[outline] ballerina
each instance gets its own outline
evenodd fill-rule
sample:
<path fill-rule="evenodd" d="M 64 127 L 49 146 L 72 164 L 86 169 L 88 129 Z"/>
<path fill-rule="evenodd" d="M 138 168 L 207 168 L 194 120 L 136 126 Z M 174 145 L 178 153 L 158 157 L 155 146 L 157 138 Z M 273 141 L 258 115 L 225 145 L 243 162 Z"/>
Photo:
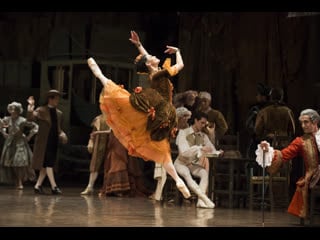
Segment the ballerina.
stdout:
<path fill-rule="evenodd" d="M 100 109 L 107 114 L 107 124 L 112 128 L 115 135 L 118 139 L 127 149 L 130 155 L 142 158 L 147 161 L 151 160 L 158 163 L 161 163 L 167 172 L 175 181 L 177 187 L 186 199 L 190 197 L 190 192 L 184 182 L 178 175 L 174 167 L 171 156 L 169 138 L 174 135 L 176 128 L 176 115 L 174 106 L 172 104 L 172 92 L 173 88 L 172 84 L 168 78 L 179 71 L 177 64 L 171 67 L 167 64 L 164 69 L 155 71 L 150 76 L 151 87 L 148 88 L 136 87 L 133 93 L 131 93 L 104 76 L 101 70 L 93 58 L 89 58 L 87 62 L 89 67 L 96 78 L 100 80 L 104 88 L 104 95 L 100 99 Z M 156 63 L 160 64 L 157 58 L 148 54 L 143 54 L 136 62 L 144 61 L 147 68 L 154 68 Z M 176 53 L 177 57 L 182 60 L 179 49 L 171 46 L 167 46 L 166 53 Z"/>

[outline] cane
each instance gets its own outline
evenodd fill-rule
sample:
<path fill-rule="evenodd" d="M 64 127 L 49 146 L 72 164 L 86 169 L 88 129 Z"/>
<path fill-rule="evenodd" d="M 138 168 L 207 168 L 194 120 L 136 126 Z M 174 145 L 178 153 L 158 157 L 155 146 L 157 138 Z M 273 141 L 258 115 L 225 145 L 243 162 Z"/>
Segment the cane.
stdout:
<path fill-rule="evenodd" d="M 262 189 L 262 225 L 264 228 L 264 212 L 265 206 L 264 208 L 265 204 L 265 148 L 263 148 L 263 161 L 262 168 L 263 174 L 262 178 L 263 176 Z"/>
<path fill-rule="evenodd" d="M 261 203 L 262 211 L 262 226 L 264 226 L 264 221 L 265 215 L 264 217 L 265 205 L 265 180 L 266 176 L 265 170 L 266 166 L 270 166 L 271 162 L 269 158 L 269 155 L 267 155 L 267 152 L 270 153 L 269 144 L 266 142 L 264 141 L 260 143 L 260 145 L 262 152 L 262 160 L 261 157 L 261 151 L 258 149 L 256 152 L 257 157 L 258 155 L 260 156 L 255 159 L 262 168 L 262 199 Z M 272 151 L 273 153 L 273 150 Z"/>

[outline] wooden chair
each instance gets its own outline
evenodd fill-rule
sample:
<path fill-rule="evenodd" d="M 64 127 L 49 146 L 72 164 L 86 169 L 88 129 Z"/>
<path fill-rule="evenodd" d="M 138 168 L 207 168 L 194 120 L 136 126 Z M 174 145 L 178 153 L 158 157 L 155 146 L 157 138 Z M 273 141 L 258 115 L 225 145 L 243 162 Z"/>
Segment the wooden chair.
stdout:
<path fill-rule="evenodd" d="M 231 134 L 227 134 L 222 137 L 216 141 L 216 148 L 224 150 L 226 158 L 227 157 L 241 157 L 240 148 L 240 141 L 239 132 L 237 132 L 237 133 L 233 135 Z"/>
<path fill-rule="evenodd" d="M 289 203 L 289 191 L 291 166 L 291 162 L 285 162 L 278 173 L 272 174 L 268 174 L 265 168 L 265 173 L 264 178 L 262 173 L 263 169 L 260 167 L 257 175 L 253 175 L 251 170 L 251 173 L 249 183 L 249 208 L 252 209 L 257 205 L 261 207 L 268 207 L 272 210 L 277 206 L 282 207 L 287 207 Z M 281 149 L 290 143 L 291 138 L 286 136 L 276 136 L 275 134 L 272 144 L 275 149 Z M 262 199 L 262 189 L 264 189 L 264 195 L 264 199 Z M 262 187 L 264 183 L 264 188 Z M 275 195 L 275 191 L 277 194 Z"/>
<path fill-rule="evenodd" d="M 229 161 L 217 161 L 213 169 L 214 171 L 215 187 L 214 200 L 218 206 L 229 201 L 224 201 L 226 197 L 230 196 L 231 192 L 229 187 L 230 163 Z M 216 148 L 224 150 L 223 158 L 227 159 L 231 159 L 242 158 L 242 155 L 240 151 L 240 142 L 239 131 L 235 134 L 227 134 L 217 140 L 216 144 Z M 236 164 L 234 171 L 234 184 L 233 191 L 240 193 L 234 196 L 234 199 L 237 206 L 241 206 L 241 201 L 245 205 L 247 198 L 248 194 L 247 185 L 247 178 L 245 170 L 245 167 L 241 167 Z M 230 203 L 228 205 L 230 208 Z"/>
<path fill-rule="evenodd" d="M 264 187 L 265 192 L 264 199 L 264 207 L 269 207 L 272 211 L 275 207 L 276 198 L 274 193 L 277 192 L 277 206 L 287 207 L 289 203 L 289 191 L 291 164 L 289 163 L 284 163 L 280 172 L 276 174 L 269 174 L 268 176 L 266 171 L 266 175 L 263 177 L 261 168 L 261 175 L 257 176 L 251 176 L 249 184 L 249 206 L 252 210 L 254 206 L 258 204 L 262 207 L 262 189 L 264 183 L 265 189 Z"/>

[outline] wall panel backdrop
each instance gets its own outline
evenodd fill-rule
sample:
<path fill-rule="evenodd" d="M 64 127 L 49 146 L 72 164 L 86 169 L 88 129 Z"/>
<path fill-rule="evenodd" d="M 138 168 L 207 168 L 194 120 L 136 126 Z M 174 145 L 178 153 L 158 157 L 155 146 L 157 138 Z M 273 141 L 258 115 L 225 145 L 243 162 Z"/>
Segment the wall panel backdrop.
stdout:
<path fill-rule="evenodd" d="M 213 106 L 224 113 L 229 124 L 231 133 L 240 132 L 243 147 L 246 143 L 246 133 L 244 129 L 244 121 L 249 106 L 254 103 L 257 83 L 262 82 L 274 87 L 279 86 L 285 89 L 285 100 L 295 112 L 296 118 L 302 109 L 309 107 L 319 109 L 320 98 L 318 93 L 320 89 L 320 15 L 301 16 L 288 18 L 287 13 L 273 12 L 174 12 L 166 13 L 141 12 L 0 12 L 0 19 L 0 62 L 0 82 L 1 86 L 0 111 L 4 113 L 8 101 L 24 101 L 29 94 L 35 94 L 40 82 L 39 65 L 41 61 L 58 57 L 71 59 L 76 57 L 85 59 L 89 56 L 100 56 L 131 63 L 138 51 L 128 41 L 130 29 L 137 30 L 143 38 L 144 45 L 150 52 L 163 60 L 165 56 L 162 52 L 167 44 L 180 46 L 186 66 L 174 80 L 176 92 L 192 89 L 210 91 L 213 98 Z M 33 88 L 27 91 L 27 86 Z"/>

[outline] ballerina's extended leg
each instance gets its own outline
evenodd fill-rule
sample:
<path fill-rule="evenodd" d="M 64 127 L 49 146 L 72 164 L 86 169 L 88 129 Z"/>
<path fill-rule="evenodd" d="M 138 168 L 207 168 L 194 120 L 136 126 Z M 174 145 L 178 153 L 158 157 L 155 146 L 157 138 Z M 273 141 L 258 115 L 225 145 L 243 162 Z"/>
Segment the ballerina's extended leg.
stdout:
<path fill-rule="evenodd" d="M 181 179 L 179 179 L 176 184 L 176 186 L 181 193 L 183 194 L 184 198 L 188 199 L 189 198 L 191 197 L 190 191 L 189 190 L 185 184 Z M 179 181 L 180 180 L 182 181 Z"/>
<path fill-rule="evenodd" d="M 173 163 L 172 165 L 172 161 L 169 161 L 165 163 L 164 162 L 163 166 L 169 175 L 175 180 L 176 184 L 176 186 L 178 189 L 183 195 L 186 199 L 190 198 L 191 196 L 190 192 L 183 180 L 179 177 L 175 169 Z"/>
<path fill-rule="evenodd" d="M 89 58 L 87 61 L 89 67 L 93 73 L 95 77 L 99 79 L 102 83 L 105 86 L 107 82 L 109 79 L 104 76 L 101 70 L 94 59 L 93 58 Z"/>

